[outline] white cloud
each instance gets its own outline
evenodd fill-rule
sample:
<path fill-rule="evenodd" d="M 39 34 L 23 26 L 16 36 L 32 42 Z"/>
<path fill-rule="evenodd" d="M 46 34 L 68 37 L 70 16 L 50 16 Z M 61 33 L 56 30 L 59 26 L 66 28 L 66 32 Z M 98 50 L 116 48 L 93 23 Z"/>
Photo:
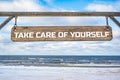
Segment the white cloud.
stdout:
<path fill-rule="evenodd" d="M 91 11 L 104 12 L 112 12 L 117 10 L 111 5 L 99 4 L 89 4 L 86 8 L 86 10 Z"/>
<path fill-rule="evenodd" d="M 23 24 L 34 25 L 40 25 L 38 24 L 43 25 L 61 25 L 61 23 L 64 25 L 69 25 L 67 24 L 71 25 L 75 25 L 74 24 L 78 25 L 82 24 L 81 25 L 85 24 L 86 25 L 90 23 L 90 24 L 97 23 L 98 23 L 96 18 L 92 18 L 92 20 L 89 18 L 83 18 L 67 17 L 58 18 L 58 17 L 53 18 L 47 17 L 48 18 L 44 17 L 36 17 L 38 18 L 34 17 L 30 18 L 32 17 L 21 17 L 19 18 L 18 19 L 18 24 L 22 24 L 25 25 Z M 61 12 L 64 11 L 62 12 L 66 11 L 70 11 L 74 12 L 74 10 L 68 10 L 57 7 L 49 9 L 44 7 L 45 6 L 43 6 L 39 4 L 38 4 L 36 0 L 14 0 L 11 2 L 4 2 L 4 1 L 0 3 L 0 9 L 1 7 L 0 11 L 54 11 L 52 12 L 57 11 Z M 53 0 L 44 0 L 49 3 L 53 2 Z M 9 5 L 11 6 L 8 6 Z"/>
<path fill-rule="evenodd" d="M 14 55 L 21 54 L 44 54 L 42 55 L 49 54 L 58 54 L 67 55 L 65 54 L 72 55 L 83 55 L 98 54 L 102 53 L 105 55 L 104 53 L 109 54 L 114 54 L 112 53 L 118 54 L 118 52 L 111 49 L 110 53 L 108 47 L 114 48 L 118 47 L 120 43 L 119 39 L 114 41 L 108 42 L 86 42 L 88 41 L 82 42 L 47 42 L 33 43 L 35 42 L 29 43 L 16 43 L 12 42 L 7 44 L 6 42 L 4 45 L 4 43 L 0 45 L 0 51 L 4 52 L 0 54 L 16 54 Z M 63 18 L 52 18 L 54 19 L 48 18 L 25 18 L 21 17 L 19 18 L 18 19 L 18 24 L 22 24 L 22 25 L 34 23 L 37 24 L 39 23 L 41 25 L 50 25 L 59 24 L 66 25 L 64 24 L 74 25 L 78 24 L 80 25 L 85 24 L 85 25 L 89 23 L 90 24 L 102 24 L 101 20 L 104 20 L 100 18 L 75 18 L 71 17 Z M 0 11 L 70 11 L 65 9 L 64 9 L 56 7 L 52 8 L 46 8 L 43 6 L 37 3 L 36 0 L 14 0 L 11 2 L 7 1 L 9 2 L 0 1 Z M 99 5 L 92 4 L 87 6 L 89 7 L 85 8 L 91 11 L 115 11 L 111 5 L 103 5 L 99 4 Z M 12 26 L 10 23 L 9 25 L 7 25 L 4 32 L 5 32 L 4 34 L 0 34 L 0 40 L 5 40 L 4 36 L 7 36 L 11 34 L 9 33 L 6 34 L 7 30 L 8 30 L 9 32 Z M 114 34 L 116 37 L 119 36 L 119 32 L 118 31 Z M 52 0 L 45 0 L 49 3 L 51 3 Z M 10 39 L 9 36 L 8 38 Z M 93 52 L 96 51 L 98 52 Z M 13 21 L 12 22 L 13 24 Z"/>
<path fill-rule="evenodd" d="M 0 1 L 0 11 L 13 11 L 11 12 L 16 11 L 42 11 L 46 9 L 42 6 L 36 3 L 36 0 L 14 0 L 10 2 L 8 1 Z"/>
<path fill-rule="evenodd" d="M 4 39 L 3 36 L 0 35 L 0 42 L 3 42 Z"/>
<path fill-rule="evenodd" d="M 70 11 L 62 8 L 55 7 L 53 8 L 46 8 L 46 7 L 41 5 L 37 3 L 37 0 L 14 0 L 12 1 L 0 1 L 0 11 L 5 11 L 10 12 L 8 11 L 13 12 L 18 12 L 16 11 L 20 12 L 18 11 L 23 12 L 30 12 L 34 11 L 32 12 L 36 11 L 41 12 L 50 11 L 54 12 L 59 11 L 59 12 Z M 18 24 L 25 24 L 32 23 L 29 25 L 34 24 L 38 24 L 39 26 L 39 24 L 43 25 L 45 24 L 46 26 L 46 22 L 48 25 L 58 24 L 57 23 L 61 22 L 60 24 L 66 21 L 67 22 L 65 18 L 61 18 L 55 17 L 56 18 L 44 17 L 18 17 Z M 53 2 L 53 0 L 44 0 L 49 3 Z M 75 22 L 77 20 L 76 18 Z"/>
<path fill-rule="evenodd" d="M 120 11 L 120 0 L 119 0 L 117 1 L 116 1 L 115 5 L 114 5 L 117 10 Z"/>
<path fill-rule="evenodd" d="M 120 37 L 120 30 L 114 30 L 113 33 L 114 38 L 119 37 Z"/>

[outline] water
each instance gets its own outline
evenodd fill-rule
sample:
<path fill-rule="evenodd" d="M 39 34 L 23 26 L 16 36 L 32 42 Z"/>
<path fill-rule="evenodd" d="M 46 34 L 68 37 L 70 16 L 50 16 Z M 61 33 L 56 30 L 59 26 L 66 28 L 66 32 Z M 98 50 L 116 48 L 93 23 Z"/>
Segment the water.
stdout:
<path fill-rule="evenodd" d="M 0 58 L 0 80 L 81 80 L 106 80 L 120 80 L 120 56 L 40 56 L 36 55 L 32 56 L 33 55 L 28 56 L 24 55 L 14 55 L 9 56 L 1 55 Z M 87 65 L 87 67 L 83 66 L 84 67 L 69 67 L 71 65 Z M 102 63 L 102 67 L 93 67 L 95 63 L 95 65 L 101 65 Z M 93 65 L 92 66 L 92 68 L 90 68 L 89 64 Z M 105 65 L 109 65 L 109 66 L 103 66 L 103 64 Z M 110 65 L 115 65 L 111 67 L 109 67 Z M 118 66 L 114 66 L 116 65 L 118 65 Z M 69 66 L 68 67 L 64 67 L 67 66 Z M 60 66 L 62 67 L 57 67 Z"/>
<path fill-rule="evenodd" d="M 101 64 L 107 64 L 107 65 L 111 64 L 115 64 L 120 65 L 120 56 L 51 56 L 47 55 L 49 56 L 32 55 L 1 55 L 0 58 L 0 65 L 4 65 L 9 66 L 9 65 L 16 66 L 22 65 L 27 66 L 52 66 L 56 65 L 59 66 L 63 65 L 61 66 L 65 65 L 63 66 L 68 65 L 74 65 L 78 64 L 76 65 L 83 64 L 98 64 L 96 65 Z"/>

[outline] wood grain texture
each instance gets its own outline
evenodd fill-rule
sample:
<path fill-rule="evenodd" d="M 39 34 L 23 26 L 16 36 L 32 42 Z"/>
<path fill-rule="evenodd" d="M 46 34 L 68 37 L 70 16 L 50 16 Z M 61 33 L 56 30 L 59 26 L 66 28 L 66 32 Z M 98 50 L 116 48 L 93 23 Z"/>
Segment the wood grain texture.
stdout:
<path fill-rule="evenodd" d="M 11 30 L 11 40 L 15 42 L 27 42 L 42 41 L 108 41 L 112 40 L 112 30 L 110 26 L 19 26 L 15 27 L 14 29 L 14 26 Z M 34 38 L 16 38 L 14 32 L 35 32 L 33 33 L 40 32 L 56 32 L 56 38 L 36 38 L 34 33 L 33 37 L 34 35 Z M 102 32 L 104 36 L 105 32 L 109 32 L 109 35 L 106 37 L 83 37 L 85 38 L 81 37 L 71 37 L 71 34 L 70 36 L 69 32 Z M 58 33 L 60 32 L 68 32 L 68 34 L 66 37 L 61 37 L 63 38 L 58 37 Z"/>
<path fill-rule="evenodd" d="M 0 16 L 71 16 L 69 17 L 74 16 L 120 16 L 120 12 L 0 12 Z"/>

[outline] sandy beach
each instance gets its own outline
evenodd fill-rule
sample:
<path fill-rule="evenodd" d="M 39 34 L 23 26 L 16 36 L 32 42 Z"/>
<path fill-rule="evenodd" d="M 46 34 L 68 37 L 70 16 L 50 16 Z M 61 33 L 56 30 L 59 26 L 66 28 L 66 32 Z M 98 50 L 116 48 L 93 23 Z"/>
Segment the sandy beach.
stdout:
<path fill-rule="evenodd" d="M 42 67 L 26 66 L 27 67 L 23 66 L 0 66 L 0 80 L 120 80 L 120 67 L 114 68 L 92 68 L 70 67 Z"/>

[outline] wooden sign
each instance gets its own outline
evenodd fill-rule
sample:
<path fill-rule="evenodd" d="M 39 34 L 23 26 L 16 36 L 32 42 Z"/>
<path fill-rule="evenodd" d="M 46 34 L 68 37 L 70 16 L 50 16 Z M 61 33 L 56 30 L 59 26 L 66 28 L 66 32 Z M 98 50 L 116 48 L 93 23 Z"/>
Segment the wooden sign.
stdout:
<path fill-rule="evenodd" d="M 27 26 L 18 26 L 14 28 L 13 26 L 11 33 L 11 37 L 12 41 L 17 42 L 24 42 L 39 41 L 108 41 L 112 39 L 112 31 L 111 27 L 107 26 L 31 26 L 33 27 Z"/>

